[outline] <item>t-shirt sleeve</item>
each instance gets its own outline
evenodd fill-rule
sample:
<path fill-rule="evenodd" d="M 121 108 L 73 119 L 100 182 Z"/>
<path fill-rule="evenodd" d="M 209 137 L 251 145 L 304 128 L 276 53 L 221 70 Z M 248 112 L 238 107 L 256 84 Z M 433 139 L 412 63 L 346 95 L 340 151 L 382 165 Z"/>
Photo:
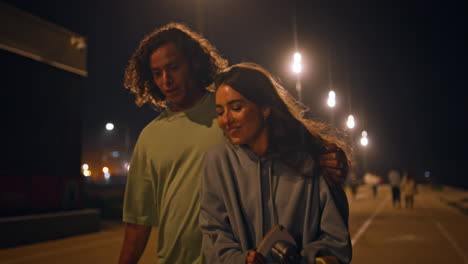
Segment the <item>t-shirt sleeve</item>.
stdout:
<path fill-rule="evenodd" d="M 155 201 L 155 183 L 156 175 L 152 175 L 155 173 L 151 168 L 151 161 L 140 134 L 140 136 L 134 150 L 127 179 L 126 187 L 125 191 L 123 209 L 123 222 L 149 226 L 158 226 L 157 204 Z"/>

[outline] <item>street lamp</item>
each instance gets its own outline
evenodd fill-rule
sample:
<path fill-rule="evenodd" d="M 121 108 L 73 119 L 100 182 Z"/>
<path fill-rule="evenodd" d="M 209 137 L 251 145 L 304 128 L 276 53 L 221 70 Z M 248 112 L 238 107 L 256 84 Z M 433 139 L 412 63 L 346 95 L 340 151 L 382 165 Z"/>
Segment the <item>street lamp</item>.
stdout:
<path fill-rule="evenodd" d="M 302 66 L 301 62 L 302 58 L 301 54 L 299 52 L 295 52 L 293 56 L 293 62 L 292 69 L 294 73 L 298 74 L 302 72 Z"/>
<path fill-rule="evenodd" d="M 302 89 L 300 79 L 300 74 L 302 71 L 302 66 L 301 62 L 302 58 L 301 54 L 299 52 L 295 52 L 293 56 L 292 72 L 296 74 L 296 90 L 298 94 L 298 100 L 302 102 Z"/>
<path fill-rule="evenodd" d="M 107 123 L 105 127 L 106 127 L 106 130 L 111 131 L 114 129 L 114 124 L 112 123 Z"/>
<path fill-rule="evenodd" d="M 368 135 L 366 131 L 362 131 L 361 136 L 362 136 L 360 140 L 361 145 L 365 147 L 366 146 L 367 146 L 369 142 L 368 141 L 367 135 L 368 137 Z"/>
<path fill-rule="evenodd" d="M 367 139 L 368 133 L 366 131 L 362 131 L 361 136 L 362 136 L 360 140 L 361 145 L 364 147 L 363 150 L 363 168 L 365 172 L 367 169 L 367 155 L 366 151 L 368 143 L 369 143 L 368 138 Z"/>
<path fill-rule="evenodd" d="M 102 141 L 107 143 L 103 148 L 103 152 L 102 161 L 106 162 L 109 155 L 120 162 L 118 168 L 125 169 L 125 163 L 129 161 L 131 157 L 130 134 L 130 129 L 128 124 L 123 122 L 114 124 L 110 122 L 105 124 L 106 133 L 105 134 L 106 139 Z M 122 170 L 117 170 L 118 173 Z M 123 148 L 123 150 L 119 149 Z"/>
<path fill-rule="evenodd" d="M 354 136 L 355 132 L 355 129 L 353 129 L 355 126 L 355 120 L 353 115 L 349 115 L 347 120 L 346 125 L 349 129 L 348 132 L 349 132 L 348 136 L 349 144 L 352 150 L 353 149 L 354 149 L 356 143 L 355 142 Z M 351 164 L 350 171 L 355 171 L 355 164 L 353 164 L 352 166 Z"/>
<path fill-rule="evenodd" d="M 336 103 L 336 94 L 332 89 L 328 94 L 327 104 L 331 109 L 331 113 L 330 111 L 331 117 L 331 122 L 335 127 L 334 113 L 333 108 L 335 107 Z"/>
<path fill-rule="evenodd" d="M 333 108 L 336 104 L 336 93 L 332 90 L 331 90 L 328 95 L 328 98 L 327 103 L 329 107 Z"/>
<path fill-rule="evenodd" d="M 353 115 L 349 115 L 347 121 L 346 126 L 347 124 L 347 127 L 351 129 L 355 127 L 355 120 Z"/>

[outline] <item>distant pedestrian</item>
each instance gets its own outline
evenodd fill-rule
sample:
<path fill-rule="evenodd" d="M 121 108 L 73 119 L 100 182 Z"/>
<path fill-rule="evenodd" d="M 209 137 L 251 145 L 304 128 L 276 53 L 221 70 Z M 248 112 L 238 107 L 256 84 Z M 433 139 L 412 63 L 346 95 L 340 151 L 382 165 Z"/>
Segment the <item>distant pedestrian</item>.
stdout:
<path fill-rule="evenodd" d="M 381 176 L 380 176 L 375 173 L 374 176 L 375 176 L 373 186 L 372 185 L 373 193 L 373 197 L 376 198 L 378 194 L 378 186 L 383 183 L 381 182 L 383 181 Z"/>
<path fill-rule="evenodd" d="M 378 190 L 377 192 L 378 186 L 377 182 L 376 184 L 375 182 L 372 186 L 373 196 L 375 199 L 377 196 L 377 194 Z"/>
<path fill-rule="evenodd" d="M 357 174 L 354 170 L 350 170 L 348 177 L 348 184 L 350 188 L 352 197 L 354 199 L 356 199 L 357 195 L 358 188 L 359 184 L 359 180 Z"/>
<path fill-rule="evenodd" d="M 401 207 L 400 198 L 400 190 L 401 176 L 400 171 L 396 169 L 392 169 L 389 173 L 388 175 L 388 179 L 390 183 L 392 192 L 392 201 L 394 209 L 396 207 L 400 208 Z"/>
<path fill-rule="evenodd" d="M 416 184 L 413 176 L 406 171 L 403 174 L 403 179 L 401 183 L 401 191 L 405 201 L 405 208 L 413 209 L 414 205 L 414 196 L 416 193 Z"/>
<path fill-rule="evenodd" d="M 365 184 L 370 185 L 371 185 L 373 195 L 373 199 L 377 197 L 378 190 L 378 186 L 380 182 L 380 177 L 374 172 L 367 172 L 364 176 L 364 180 Z"/>

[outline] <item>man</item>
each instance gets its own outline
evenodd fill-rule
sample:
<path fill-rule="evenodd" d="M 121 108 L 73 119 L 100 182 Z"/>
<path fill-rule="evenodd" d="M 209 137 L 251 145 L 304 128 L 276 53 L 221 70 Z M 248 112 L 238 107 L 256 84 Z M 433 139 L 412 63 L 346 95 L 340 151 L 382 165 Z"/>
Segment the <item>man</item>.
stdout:
<path fill-rule="evenodd" d="M 159 110 L 167 109 L 143 129 L 134 150 L 125 192 L 123 215 L 123 220 L 126 224 L 124 241 L 120 255 L 119 263 L 137 263 L 145 248 L 153 225 L 158 227 L 158 263 L 202 263 L 201 233 L 198 227 L 199 201 L 198 195 L 205 152 L 213 146 L 222 141 L 224 137 L 216 122 L 214 95 L 206 90 L 218 72 L 227 66 L 227 62 L 206 39 L 181 24 L 171 23 L 156 30 L 143 39 L 131 59 L 126 71 L 124 86 L 136 94 L 136 104 L 140 105 L 149 102 Z M 331 145 L 330 153 L 324 155 L 322 165 L 327 174 L 337 182 L 343 181 L 343 169 L 347 168 L 346 158 L 339 149 Z"/>
<path fill-rule="evenodd" d="M 401 207 L 400 198 L 400 188 L 401 178 L 400 171 L 397 169 L 393 169 L 389 171 L 388 178 L 389 182 L 391 186 L 392 194 L 392 201 L 394 209 L 396 207 L 400 208 Z"/>

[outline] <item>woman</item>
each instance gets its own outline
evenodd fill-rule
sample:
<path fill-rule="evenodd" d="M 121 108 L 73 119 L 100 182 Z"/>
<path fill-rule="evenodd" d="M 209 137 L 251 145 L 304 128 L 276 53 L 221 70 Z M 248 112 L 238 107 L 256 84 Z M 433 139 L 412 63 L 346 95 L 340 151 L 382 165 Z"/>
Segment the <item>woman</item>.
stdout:
<path fill-rule="evenodd" d="M 272 256 L 262 256 L 254 251 L 267 232 L 276 225 L 281 224 L 292 236 L 305 263 L 313 263 L 315 258 L 320 255 L 333 255 L 342 263 L 349 263 L 351 259 L 351 247 L 345 214 L 338 209 L 327 184 L 317 172 L 316 161 L 318 156 L 326 151 L 326 146 L 332 143 L 344 149 L 343 144 L 326 136 L 323 125 L 302 119 L 298 104 L 272 77 L 268 72 L 256 64 L 242 63 L 229 68 L 219 75 L 215 81 L 216 99 L 216 110 L 218 114 L 218 124 L 224 131 L 229 140 L 208 152 L 205 161 L 205 172 L 202 184 L 201 197 L 200 225 L 203 235 L 203 248 L 207 263 L 260 263 L 272 261 Z"/>
<path fill-rule="evenodd" d="M 403 179 L 401 183 L 401 191 L 405 201 L 405 208 L 413 209 L 414 203 L 414 196 L 416 193 L 416 184 L 414 179 L 411 174 L 409 174 L 407 170 L 403 174 Z"/>

